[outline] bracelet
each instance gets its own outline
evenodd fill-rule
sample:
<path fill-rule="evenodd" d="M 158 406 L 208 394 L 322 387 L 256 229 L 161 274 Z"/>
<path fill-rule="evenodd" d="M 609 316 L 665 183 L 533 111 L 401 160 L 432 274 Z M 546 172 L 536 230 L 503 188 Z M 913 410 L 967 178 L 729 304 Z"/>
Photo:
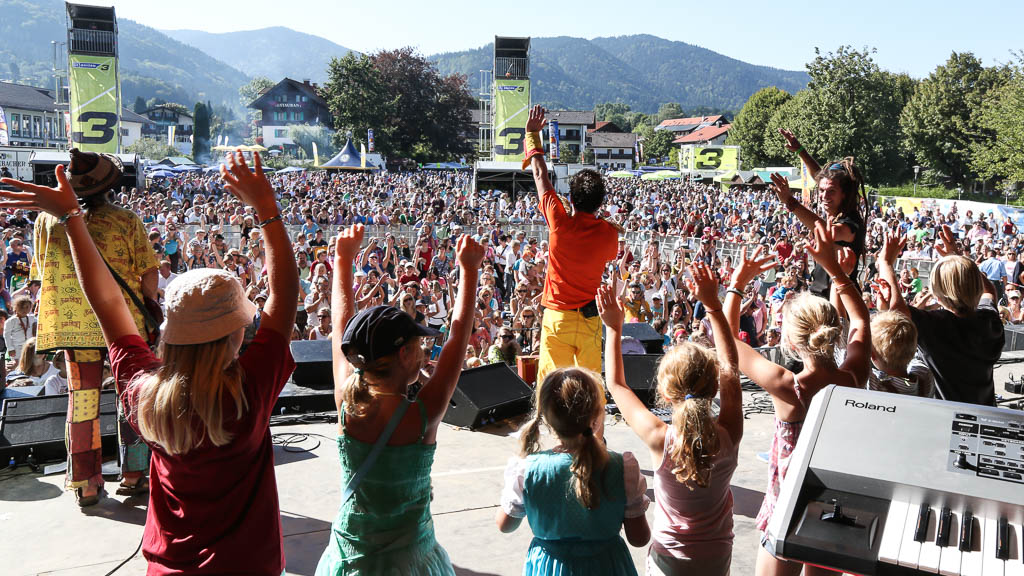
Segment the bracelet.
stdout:
<path fill-rule="evenodd" d="M 277 215 L 261 222 L 259 225 L 259 228 L 262 229 L 266 226 L 274 222 L 280 221 L 284 220 L 282 216 L 279 212 Z"/>
<path fill-rule="evenodd" d="M 794 152 L 799 155 L 805 149 L 803 145 L 802 145 Z"/>
<path fill-rule="evenodd" d="M 76 207 L 58 219 L 57 222 L 62 225 L 66 224 L 69 219 L 73 217 L 82 216 L 83 212 L 81 208 Z"/>
<path fill-rule="evenodd" d="M 727 293 L 731 293 L 736 295 L 742 298 L 745 296 L 744 292 L 735 288 L 730 288 L 726 290 Z"/>
<path fill-rule="evenodd" d="M 708 314 L 712 313 L 721 312 L 722 310 L 722 308 L 713 309 L 709 308 L 705 308 L 705 312 Z"/>
<path fill-rule="evenodd" d="M 528 132 L 524 138 L 524 144 L 526 149 L 529 150 L 535 149 L 539 150 L 543 150 L 543 142 L 539 132 Z"/>

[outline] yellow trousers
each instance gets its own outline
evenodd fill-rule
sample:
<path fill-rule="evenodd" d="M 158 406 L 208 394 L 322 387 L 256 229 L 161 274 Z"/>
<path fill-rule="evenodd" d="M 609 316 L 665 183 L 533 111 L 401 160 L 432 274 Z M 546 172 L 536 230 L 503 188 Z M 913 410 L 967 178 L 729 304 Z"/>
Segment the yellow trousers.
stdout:
<path fill-rule="evenodd" d="M 601 317 L 586 318 L 580 311 L 564 311 L 544 309 L 537 378 L 538 388 L 547 374 L 559 368 L 578 366 L 600 373 L 602 356 Z"/>

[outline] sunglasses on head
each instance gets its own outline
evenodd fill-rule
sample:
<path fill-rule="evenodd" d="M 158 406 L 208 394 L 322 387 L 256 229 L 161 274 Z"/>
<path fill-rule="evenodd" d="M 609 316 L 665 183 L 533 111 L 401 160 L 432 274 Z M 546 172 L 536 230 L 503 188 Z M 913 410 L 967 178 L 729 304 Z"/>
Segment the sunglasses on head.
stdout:
<path fill-rule="evenodd" d="M 509 334 L 502 334 L 501 337 L 501 339 L 505 340 L 509 340 L 513 338 L 513 335 Z"/>

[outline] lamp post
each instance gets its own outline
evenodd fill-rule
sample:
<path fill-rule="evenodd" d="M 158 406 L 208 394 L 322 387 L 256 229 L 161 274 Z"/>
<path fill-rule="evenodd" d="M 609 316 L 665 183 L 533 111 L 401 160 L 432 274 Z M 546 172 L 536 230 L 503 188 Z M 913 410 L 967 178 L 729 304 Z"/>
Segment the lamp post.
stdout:
<path fill-rule="evenodd" d="M 918 165 L 914 165 L 916 166 L 913 166 L 915 178 L 914 179 L 914 196 L 916 197 L 917 180 L 919 172 L 921 167 Z"/>

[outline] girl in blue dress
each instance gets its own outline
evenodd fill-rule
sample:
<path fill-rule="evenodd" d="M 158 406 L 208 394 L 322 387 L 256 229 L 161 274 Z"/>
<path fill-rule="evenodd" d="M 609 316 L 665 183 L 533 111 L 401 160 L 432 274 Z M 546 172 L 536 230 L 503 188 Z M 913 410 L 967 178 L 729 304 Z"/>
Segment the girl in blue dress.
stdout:
<path fill-rule="evenodd" d="M 525 516 L 535 537 L 527 553 L 523 571 L 524 576 L 571 576 L 636 575 L 637 571 L 625 543 L 619 534 L 623 526 L 629 543 L 636 547 L 646 546 L 651 536 L 645 513 L 649 500 L 645 494 L 647 487 L 635 457 L 630 453 L 608 452 L 602 437 L 605 397 L 601 377 L 587 370 L 573 367 L 557 370 L 549 374 L 540 385 L 537 408 L 532 420 L 521 430 L 521 456 L 511 459 L 505 474 L 505 485 L 496 519 L 499 530 L 506 533 L 516 530 Z M 550 450 L 540 450 L 540 424 L 545 424 L 557 438 L 558 444 Z"/>

